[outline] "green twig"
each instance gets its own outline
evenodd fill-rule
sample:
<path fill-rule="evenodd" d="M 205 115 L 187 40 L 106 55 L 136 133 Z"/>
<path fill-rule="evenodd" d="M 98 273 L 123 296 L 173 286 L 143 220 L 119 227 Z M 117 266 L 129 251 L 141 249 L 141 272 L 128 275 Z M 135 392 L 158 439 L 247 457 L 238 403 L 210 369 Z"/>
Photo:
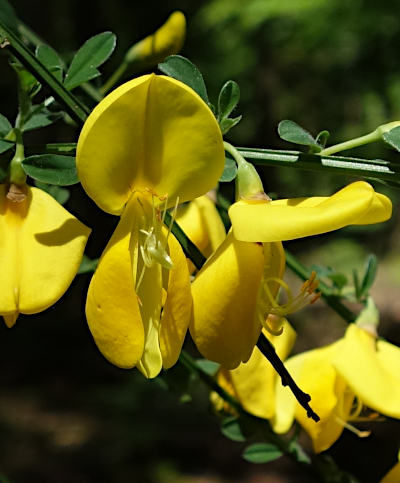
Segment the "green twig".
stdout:
<path fill-rule="evenodd" d="M 48 87 L 54 96 L 64 107 L 71 117 L 80 125 L 84 123 L 90 111 L 84 104 L 67 90 L 46 68 L 22 42 L 0 19 L 0 43 L 2 48 L 6 49 L 20 61 L 29 72 L 40 82 Z"/>

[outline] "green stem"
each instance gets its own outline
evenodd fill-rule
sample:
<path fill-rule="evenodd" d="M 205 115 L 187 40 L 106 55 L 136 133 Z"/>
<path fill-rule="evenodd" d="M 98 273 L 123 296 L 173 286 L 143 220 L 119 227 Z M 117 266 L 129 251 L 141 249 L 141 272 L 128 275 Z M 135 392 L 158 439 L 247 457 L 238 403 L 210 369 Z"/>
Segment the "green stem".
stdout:
<path fill-rule="evenodd" d="M 318 287 L 318 288 L 327 304 L 343 318 L 346 322 L 350 323 L 356 321 L 357 315 L 341 302 L 340 298 L 335 295 L 333 295 L 331 289 L 327 285 L 320 281 Z M 310 271 L 292 254 L 285 249 L 286 261 L 289 268 L 304 281 L 310 278 Z"/>
<path fill-rule="evenodd" d="M 16 147 L 15 154 L 10 163 L 9 168 L 9 177 L 10 183 L 20 186 L 26 183 L 26 175 L 22 167 L 21 163 L 25 158 L 23 140 L 22 136 L 22 132 L 17 128 L 15 128 L 14 131 L 16 143 Z"/>
<path fill-rule="evenodd" d="M 105 95 L 120 79 L 123 75 L 127 69 L 127 68 L 129 64 L 125 59 L 123 61 L 117 69 L 104 84 L 99 90 L 102 95 Z"/>
<path fill-rule="evenodd" d="M 54 96 L 59 101 L 74 120 L 80 125 L 84 123 L 89 113 L 89 109 L 83 104 L 64 87 L 46 68 L 21 41 L 0 19 L 0 45 L 17 58 L 32 75 L 40 82 L 48 87 Z"/>
<path fill-rule="evenodd" d="M 245 199 L 259 199 L 263 197 L 267 198 L 265 194 L 261 180 L 255 168 L 252 164 L 248 163 L 235 147 L 224 141 L 224 149 L 233 157 L 237 164 L 236 189 L 236 200 Z"/>
<path fill-rule="evenodd" d="M 368 134 L 360 137 L 359 137 L 337 144 L 324 149 L 317 154 L 326 156 L 342 151 L 350 149 L 371 143 L 381 140 L 381 134 L 376 130 Z"/>

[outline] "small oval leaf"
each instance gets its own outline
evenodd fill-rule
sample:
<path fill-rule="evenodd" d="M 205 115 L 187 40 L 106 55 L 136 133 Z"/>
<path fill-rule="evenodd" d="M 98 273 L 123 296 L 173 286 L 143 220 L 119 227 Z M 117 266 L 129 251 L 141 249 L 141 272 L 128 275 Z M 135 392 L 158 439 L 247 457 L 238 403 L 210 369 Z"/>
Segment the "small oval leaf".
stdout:
<path fill-rule="evenodd" d="M 240 99 L 240 89 L 237 83 L 231 80 L 230 80 L 225 83 L 220 92 L 218 100 L 218 119 L 220 120 L 228 117 L 237 105 Z"/>
<path fill-rule="evenodd" d="M 51 47 L 47 45 L 43 44 L 37 47 L 36 52 L 36 56 L 49 71 L 56 77 L 58 81 L 62 82 L 63 72 L 62 62 L 57 52 Z"/>
<path fill-rule="evenodd" d="M 242 442 L 246 440 L 246 438 L 242 431 L 238 418 L 234 416 L 229 416 L 222 421 L 221 427 L 221 431 L 225 437 L 231 440 L 238 442 Z"/>
<path fill-rule="evenodd" d="M 36 155 L 25 158 L 22 164 L 25 173 L 34 179 L 45 183 L 63 186 L 73 185 L 79 182 L 76 169 L 75 158 L 71 156 L 67 156 L 48 154 L 43 155 Z"/>
<path fill-rule="evenodd" d="M 199 69 L 193 63 L 183 56 L 177 55 L 173 55 L 168 57 L 167 57 L 163 63 L 158 64 L 158 69 L 167 75 L 186 84 L 190 87 L 208 104 L 208 95 L 203 77 Z"/>
<path fill-rule="evenodd" d="M 116 36 L 111 32 L 104 32 L 93 37 L 86 41 L 76 54 L 73 59 L 66 74 L 64 84 L 67 89 L 71 90 L 83 83 L 101 75 L 97 68 L 107 60 L 114 50 L 116 43 Z"/>
<path fill-rule="evenodd" d="M 282 451 L 274 445 L 269 443 L 257 443 L 251 445 L 246 448 L 242 455 L 245 460 L 249 462 L 258 464 L 262 463 L 266 463 L 277 459 L 283 455 Z"/>
<path fill-rule="evenodd" d="M 236 178 L 237 172 L 237 166 L 234 160 L 226 155 L 225 160 L 225 165 L 224 170 L 219 180 L 221 182 L 229 182 Z"/>
<path fill-rule="evenodd" d="M 391 131 L 384 132 L 382 136 L 385 142 L 392 146 L 395 150 L 400 151 L 400 126 L 399 126 L 395 128 L 390 130 Z"/>
<path fill-rule="evenodd" d="M 317 146 L 316 141 L 310 133 L 293 121 L 289 120 L 284 120 L 279 123 L 278 127 L 278 131 L 279 135 L 282 139 L 292 143 L 309 146 Z"/>
<path fill-rule="evenodd" d="M 12 127 L 11 123 L 8 120 L 4 115 L 0 114 L 0 136 L 3 137 L 5 136 L 11 131 Z"/>

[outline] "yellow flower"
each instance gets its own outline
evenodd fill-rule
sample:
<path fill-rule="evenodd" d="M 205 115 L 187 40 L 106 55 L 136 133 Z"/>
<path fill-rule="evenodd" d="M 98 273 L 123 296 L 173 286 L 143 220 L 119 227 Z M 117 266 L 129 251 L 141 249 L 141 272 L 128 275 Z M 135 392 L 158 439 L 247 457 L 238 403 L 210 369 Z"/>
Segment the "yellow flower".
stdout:
<path fill-rule="evenodd" d="M 13 326 L 19 313 L 30 314 L 41 312 L 56 302 L 66 291 L 78 270 L 84 249 L 90 230 L 69 213 L 48 194 L 36 188 L 26 186 L 16 189 L 12 186 L 0 185 L 0 259 L 1 269 L 0 312 L 9 328 Z"/>
<path fill-rule="evenodd" d="M 388 219 L 391 214 L 391 202 L 386 196 L 376 193 L 367 182 L 354 182 L 330 197 L 317 197 L 271 201 L 265 199 L 241 200 L 233 204 L 228 211 L 233 227 L 224 241 L 199 272 L 192 285 L 193 303 L 193 317 L 190 328 L 191 335 L 203 357 L 220 363 L 225 369 L 231 369 L 248 360 L 269 313 L 283 317 L 311 302 L 316 284 L 312 281 L 305 285 L 297 297 L 292 297 L 289 291 L 289 304 L 280 307 L 275 298 L 280 286 L 288 290 L 282 279 L 285 262 L 281 241 L 324 233 L 352 224 L 363 224 L 376 223 Z"/>
<path fill-rule="evenodd" d="M 161 369 L 171 367 L 178 358 L 190 318 L 191 300 L 189 276 L 186 260 L 179 244 L 163 225 L 164 211 L 168 208 L 202 195 L 214 186 L 222 173 L 224 162 L 224 151 L 219 127 L 211 111 L 196 93 L 180 82 L 170 78 L 153 74 L 140 77 L 121 86 L 104 99 L 94 110 L 84 125 L 77 147 L 77 168 L 83 187 L 91 198 L 106 212 L 121 215 L 121 219 L 101 258 L 89 288 L 86 306 L 88 324 L 99 349 L 110 362 L 122 368 L 138 367 L 146 377 L 155 377 Z"/>
<path fill-rule="evenodd" d="M 398 483 L 400 480 L 400 462 L 397 462 L 394 466 L 383 478 L 380 482 L 381 483 Z"/>
<path fill-rule="evenodd" d="M 210 256 L 223 241 L 226 236 L 225 228 L 219 215 L 214 203 L 208 195 L 204 195 L 185 205 L 179 207 L 176 216 L 176 221 L 190 239 L 202 253 L 206 257 Z M 196 270 L 192 262 L 188 260 L 190 272 Z"/>
<path fill-rule="evenodd" d="M 271 419 L 275 413 L 275 387 L 276 381 L 279 377 L 274 368 L 257 347 L 255 347 L 249 360 L 245 363 L 241 363 L 237 368 L 230 371 L 223 369 L 219 370 L 217 376 L 217 382 L 239 401 L 243 408 L 250 413 L 260 418 Z M 296 338 L 296 334 L 294 330 L 287 320 L 284 320 L 282 326 L 283 330 L 281 335 L 273 335 L 264 328 L 263 333 L 270 341 L 274 347 L 280 359 L 285 360 L 288 356 L 292 348 Z M 214 405 L 218 409 L 229 409 L 217 394 L 212 392 L 211 399 Z M 277 316 L 269 316 L 269 326 L 275 322 L 272 319 Z"/>
<path fill-rule="evenodd" d="M 170 15 L 165 23 L 156 31 L 131 47 L 126 54 L 125 59 L 127 63 L 135 62 L 139 62 L 143 65 L 155 65 L 163 60 L 170 55 L 176 54 L 181 50 L 185 40 L 186 28 L 186 20 L 184 14 L 179 11 L 175 11 Z"/>
<path fill-rule="evenodd" d="M 314 449 L 317 453 L 328 449 L 339 437 L 345 427 L 362 436 L 368 434 L 356 430 L 349 422 L 366 420 L 359 416 L 363 406 L 393 418 L 400 418 L 400 348 L 380 339 L 376 340 L 375 336 L 354 324 L 350 324 L 343 338 L 328 346 L 302 353 L 289 359 L 285 365 L 300 387 L 312 396 L 313 408 L 321 418 L 320 422 L 316 423 L 307 418 L 304 410 L 296 401 L 290 391 L 277 384 L 276 414 L 272 424 L 275 431 L 281 433 L 287 432 L 295 417 L 311 437 Z"/>

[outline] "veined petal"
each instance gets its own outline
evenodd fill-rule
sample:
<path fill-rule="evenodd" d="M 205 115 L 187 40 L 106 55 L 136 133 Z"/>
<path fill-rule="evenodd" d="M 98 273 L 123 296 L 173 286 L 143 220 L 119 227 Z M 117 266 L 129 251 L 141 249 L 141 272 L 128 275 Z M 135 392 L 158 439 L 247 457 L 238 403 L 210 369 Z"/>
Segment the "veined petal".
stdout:
<path fill-rule="evenodd" d="M 171 207 L 178 196 L 181 203 L 202 195 L 214 186 L 222 173 L 225 158 L 221 132 L 214 115 L 205 103 L 191 88 L 173 78 L 151 74 L 139 77 L 120 86 L 99 103 L 88 118 L 82 130 L 77 147 L 77 168 L 80 179 L 85 190 L 102 210 L 119 215 L 134 190 L 152 189 L 159 195 L 168 194 Z"/>
<path fill-rule="evenodd" d="M 192 308 L 192 299 L 190 281 L 190 277 L 185 256 L 180 245 L 173 235 L 171 234 L 168 241 L 169 251 L 174 266 L 169 270 L 168 279 L 167 295 L 162 314 L 159 339 L 163 365 L 165 369 L 172 367 L 176 362 L 179 356 L 190 321 Z"/>
<path fill-rule="evenodd" d="M 221 363 L 223 368 L 232 369 L 238 366 L 240 362 L 248 360 L 261 331 L 261 325 L 255 316 L 258 289 L 262 277 L 264 262 L 263 247 L 255 243 L 245 243 L 237 241 L 230 231 L 225 240 L 208 260 L 200 271 L 192 285 L 193 305 L 193 318 L 190 328 L 191 335 L 202 355 L 211 360 Z"/>
<path fill-rule="evenodd" d="M 144 345 L 144 331 L 137 296 L 135 290 L 130 251 L 131 234 L 135 239 L 131 241 L 136 246 L 138 233 L 134 225 L 134 220 L 129 209 L 123 215 L 101 258 L 98 266 L 92 278 L 88 292 L 86 306 L 86 313 L 88 324 L 97 346 L 104 356 L 113 364 L 122 368 L 130 368 L 135 366 L 142 356 Z"/>
<path fill-rule="evenodd" d="M 235 390 L 236 396 L 246 410 L 256 416 L 269 419 L 275 414 L 275 385 L 277 374 L 275 370 L 270 363 L 260 351 L 255 347 L 249 360 L 245 363 L 243 363 L 229 373 L 231 378 L 232 384 Z M 289 355 L 295 341 L 296 333 L 287 320 L 283 325 L 283 333 L 279 336 L 273 336 L 264 329 L 263 332 L 273 345 L 279 357 L 283 360 Z"/>
<path fill-rule="evenodd" d="M 27 187 L 27 198 L 21 203 L 12 202 L 6 198 L 6 185 L 0 185 L 0 261 L 1 269 L 0 314 L 6 317 L 9 326 L 13 325 L 18 313 L 32 314 L 45 310 L 59 299 L 70 285 L 78 269 L 90 230 L 54 200 L 50 195 L 39 189 Z"/>
<path fill-rule="evenodd" d="M 359 399 L 366 405 L 382 414 L 396 418 L 400 418 L 400 349 L 384 341 L 376 341 L 372 335 L 354 324 L 350 324 L 344 338 L 344 342 L 333 361 L 336 369 Z"/>
<path fill-rule="evenodd" d="M 229 210 L 234 235 L 238 240 L 266 242 L 289 240 L 323 233 L 338 229 L 350 224 L 371 223 L 389 218 L 391 213 L 391 202 L 382 195 L 378 197 L 371 186 L 367 183 L 360 181 L 349 185 L 330 197 L 305 198 L 281 200 L 268 202 L 262 201 L 240 201 L 232 205 Z"/>

